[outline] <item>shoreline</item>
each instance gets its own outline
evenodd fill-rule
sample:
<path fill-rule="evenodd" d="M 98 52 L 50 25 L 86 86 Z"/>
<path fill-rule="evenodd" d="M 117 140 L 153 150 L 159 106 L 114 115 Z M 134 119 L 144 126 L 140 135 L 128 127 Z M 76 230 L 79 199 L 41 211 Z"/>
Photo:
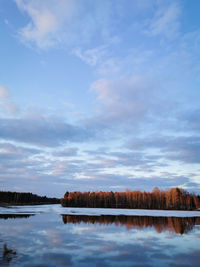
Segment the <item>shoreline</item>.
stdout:
<path fill-rule="evenodd" d="M 8 203 L 0 202 L 0 207 L 9 208 L 13 207 L 14 206 L 31 206 L 46 205 L 59 205 L 59 203 L 50 203 L 52 202 L 47 203 L 43 203 L 39 202 L 35 203 Z"/>
<path fill-rule="evenodd" d="M 59 204 L 51 204 L 47 205 L 42 205 L 16 206 L 0 208 L 0 214 L 12 214 L 29 213 L 40 214 L 40 213 L 47 214 L 72 215 L 76 215 L 99 216 L 104 215 L 123 216 L 141 216 L 164 217 L 200 217 L 200 211 L 198 210 L 194 211 L 168 210 L 164 210 L 136 209 L 121 209 L 99 208 L 78 208 L 72 207 L 64 208 Z"/>

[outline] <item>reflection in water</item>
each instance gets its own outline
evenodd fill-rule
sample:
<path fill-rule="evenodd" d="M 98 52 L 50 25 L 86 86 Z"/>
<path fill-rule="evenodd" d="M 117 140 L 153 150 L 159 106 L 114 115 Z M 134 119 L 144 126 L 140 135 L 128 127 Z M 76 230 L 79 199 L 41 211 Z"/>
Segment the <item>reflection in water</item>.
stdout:
<path fill-rule="evenodd" d="M 8 248 L 6 243 L 5 242 L 3 249 L 3 260 L 6 262 L 10 262 L 13 258 L 14 257 L 16 256 L 16 251 L 13 250 Z"/>
<path fill-rule="evenodd" d="M 13 250 L 9 248 L 8 247 L 6 243 L 4 243 L 3 247 L 4 248 L 0 247 L 0 254 L 3 256 L 0 256 L 0 266 L 6 266 L 10 264 L 12 260 L 16 259 L 17 255 L 16 251 Z"/>
<path fill-rule="evenodd" d="M 36 214 L 0 214 L 0 219 L 6 219 L 4 220 L 9 219 L 13 219 L 26 218 L 30 218 L 28 217 L 33 216 Z"/>
<path fill-rule="evenodd" d="M 108 266 L 120 267 L 123 266 L 130 267 L 137 266 L 179 266 L 184 267 L 195 266 L 199 267 L 200 257 L 200 250 L 199 246 L 200 236 L 200 227 L 196 225 L 200 223 L 200 218 L 177 218 L 126 216 L 88 216 L 66 215 L 61 217 L 57 212 L 49 212 L 49 207 L 42 207 L 44 212 L 28 217 L 29 214 L 21 213 L 19 217 L 15 214 L 1 216 L 0 225 L 0 266 L 25 267 L 32 266 L 55 267 L 61 267 L 72 266 L 79 267 Z M 38 207 L 32 207 L 33 214 L 38 212 Z M 182 234 L 189 232 L 189 234 Z"/>
<path fill-rule="evenodd" d="M 113 224 L 117 226 L 126 226 L 127 230 L 134 228 L 139 228 L 141 229 L 147 227 L 154 227 L 157 232 L 159 233 L 166 230 L 174 232 L 180 234 L 185 234 L 192 230 L 195 225 L 200 223 L 200 217 L 181 218 L 175 217 L 162 217 L 140 216 L 129 216 L 121 215 L 117 216 L 109 215 L 94 216 L 80 215 L 62 215 L 62 217 L 64 224 L 70 223 L 77 224 L 82 222 L 89 224 L 100 224 L 106 225 Z"/>

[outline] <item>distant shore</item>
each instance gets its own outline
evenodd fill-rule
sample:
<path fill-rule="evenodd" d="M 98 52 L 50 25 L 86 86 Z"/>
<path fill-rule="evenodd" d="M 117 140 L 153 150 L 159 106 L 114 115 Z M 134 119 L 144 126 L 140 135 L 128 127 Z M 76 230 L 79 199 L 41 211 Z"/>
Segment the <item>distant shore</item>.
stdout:
<path fill-rule="evenodd" d="M 14 206 L 27 206 L 42 205 L 51 205 L 60 204 L 58 203 L 53 203 L 49 202 L 47 203 L 37 202 L 33 203 L 35 202 L 29 203 L 13 203 L 15 202 L 11 203 L 8 203 L 0 202 L 0 207 L 3 207 L 8 208 Z"/>
<path fill-rule="evenodd" d="M 30 192 L 16 192 L 4 191 L 0 191 L 0 207 L 20 206 L 29 205 L 35 205 L 54 204 L 58 204 L 60 203 L 60 199 L 59 198 L 42 196 L 37 195 Z"/>

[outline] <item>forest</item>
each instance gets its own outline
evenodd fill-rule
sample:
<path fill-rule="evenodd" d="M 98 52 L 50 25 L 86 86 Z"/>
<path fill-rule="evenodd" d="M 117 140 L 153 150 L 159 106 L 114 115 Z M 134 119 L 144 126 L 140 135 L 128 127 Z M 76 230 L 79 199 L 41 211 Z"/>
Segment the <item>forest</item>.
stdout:
<path fill-rule="evenodd" d="M 158 188 L 154 188 L 153 192 L 149 192 L 133 191 L 127 190 L 124 192 L 75 192 L 66 192 L 64 196 L 61 200 L 62 207 L 79 207 L 102 208 L 116 208 L 139 209 L 153 209 L 176 210 L 194 210 L 200 208 L 200 196 L 188 192 L 180 188 L 172 188 L 169 190 L 159 190 Z"/>
<path fill-rule="evenodd" d="M 35 194 L 29 193 L 25 193 L 5 191 L 0 191 L 0 204 L 3 205 L 11 204 L 14 205 L 23 205 L 28 204 L 28 205 L 47 204 L 53 204 L 60 203 L 60 199 L 56 198 L 49 198 L 45 196 L 39 196 Z"/>

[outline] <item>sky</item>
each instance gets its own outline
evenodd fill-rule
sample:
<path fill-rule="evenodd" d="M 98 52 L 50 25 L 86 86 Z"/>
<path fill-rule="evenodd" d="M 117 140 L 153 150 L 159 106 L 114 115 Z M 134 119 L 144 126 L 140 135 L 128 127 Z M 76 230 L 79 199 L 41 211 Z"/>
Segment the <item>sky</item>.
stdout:
<path fill-rule="evenodd" d="M 200 1 L 189 0 L 30 0 L 0 0 L 0 190 L 31 192 L 41 195 L 61 197 L 67 191 L 123 191 L 127 189 L 134 190 L 151 191 L 155 186 L 163 190 L 178 186 L 191 192 L 200 193 L 200 23 L 199 15 Z"/>

